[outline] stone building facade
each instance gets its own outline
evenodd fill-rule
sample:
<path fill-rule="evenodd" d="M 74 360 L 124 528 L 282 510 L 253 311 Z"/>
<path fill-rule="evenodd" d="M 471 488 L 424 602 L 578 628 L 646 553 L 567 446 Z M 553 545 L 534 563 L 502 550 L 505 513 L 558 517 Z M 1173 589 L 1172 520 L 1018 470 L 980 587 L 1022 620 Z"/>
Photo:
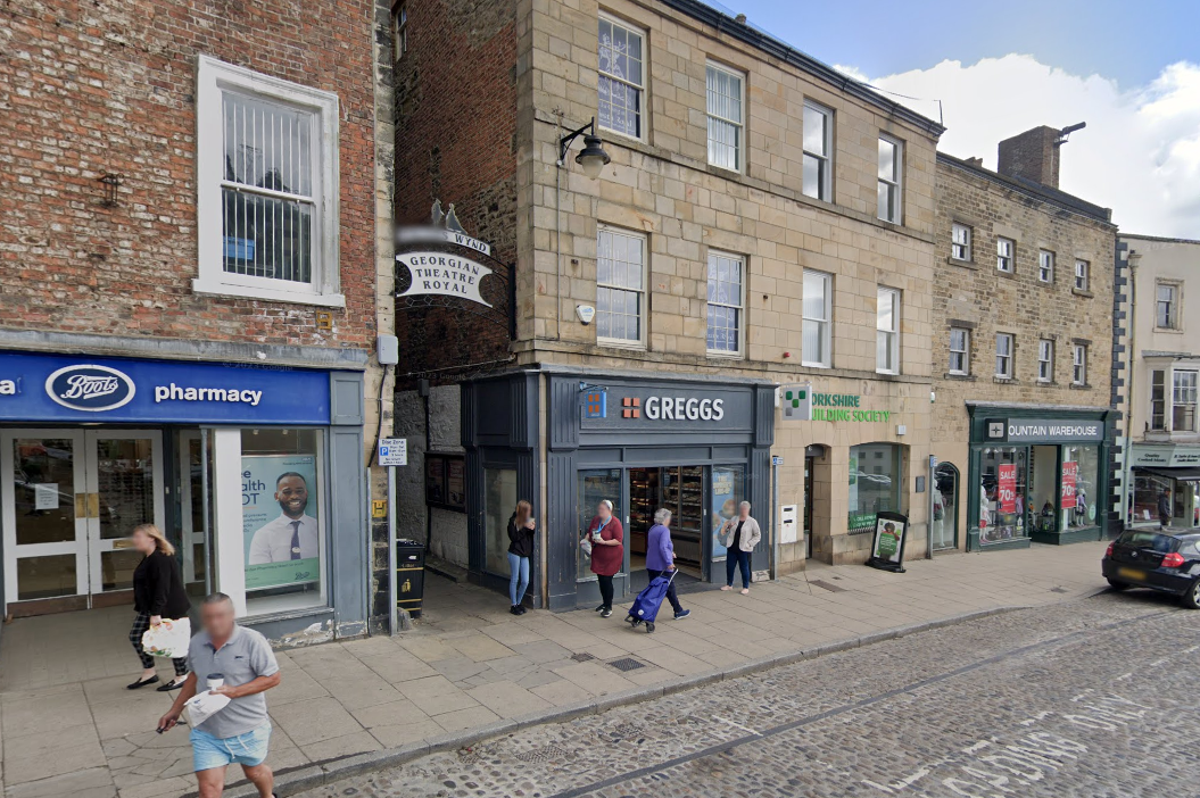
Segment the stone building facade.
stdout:
<path fill-rule="evenodd" d="M 1057 543 L 1100 535 L 1109 525 L 1115 479 L 1116 424 L 1113 326 L 1119 276 L 1116 255 L 1116 230 L 1110 212 L 1057 189 L 1059 132 L 1043 126 L 1001 144 L 1001 172 L 984 169 L 978 161 L 937 155 L 937 253 L 934 273 L 932 355 L 935 388 L 931 451 L 939 462 L 935 482 L 934 537 L 937 548 L 979 548 L 1029 545 L 1030 539 Z M 1013 152 L 1055 153 L 1040 159 L 1025 157 L 1022 174 L 1013 173 Z M 1035 180 L 1027 173 L 1040 163 Z"/>
<path fill-rule="evenodd" d="M 636 587 L 646 508 L 675 502 L 677 547 L 694 577 L 722 581 L 724 550 L 709 540 L 728 498 L 748 498 L 768 535 L 754 556 L 754 569 L 782 573 L 803 568 L 807 553 L 827 562 L 864 561 L 872 538 L 862 519 L 876 510 L 904 511 L 911 519 L 907 556 L 925 554 L 928 510 L 916 476 L 927 477 L 937 233 L 935 146 L 941 127 L 739 21 L 689 0 L 535 3 L 492 1 L 464 10 L 447 3 L 423 3 L 406 10 L 409 48 L 397 69 L 401 100 L 396 120 L 398 169 L 422 188 L 397 208 L 401 221 L 419 221 L 433 199 L 458 202 L 459 217 L 471 234 L 500 241 L 516 262 L 516 333 L 509 367 L 487 377 L 427 369 L 427 378 L 461 392 L 459 426 L 467 483 L 457 542 L 466 544 L 468 569 L 481 581 L 507 581 L 503 527 L 518 496 L 531 499 L 542 522 L 532 590 L 535 603 L 563 609 L 592 601 L 595 585 L 576 543 L 599 498 L 611 498 L 627 531 L 626 591 Z M 403 99 L 448 95 L 449 81 L 422 86 L 434 74 L 458 74 L 483 51 L 511 54 L 503 68 L 491 64 L 453 82 L 464 95 L 488 94 L 516 108 L 511 144 L 502 118 L 471 119 L 473 141 L 448 159 L 462 116 Z M 575 163 L 579 139 L 560 162 L 560 139 L 592 120 L 611 161 L 594 181 Z M 802 386 L 816 398 L 815 420 L 789 420 L 780 386 Z M 585 398 L 604 393 L 607 415 L 592 415 Z M 422 504 L 419 473 L 410 473 L 406 496 Z M 798 516 L 794 525 L 774 517 L 783 506 Z M 431 41 L 449 29 L 456 45 Z"/>
<path fill-rule="evenodd" d="M 6 178 L 0 198 L 0 276 L 6 313 L 0 323 L 0 358 L 16 389 L 3 405 L 1 456 L 17 470 L 58 486 L 60 519 L 26 530 L 19 514 L 31 497 L 9 484 L 3 495 L 6 610 L 19 616 L 127 601 L 132 553 L 112 544 L 140 521 L 157 522 L 179 548 L 191 591 L 225 590 L 249 619 L 277 638 L 312 626 L 314 639 L 363 633 L 369 617 L 371 552 L 368 486 L 363 467 L 392 398 L 373 354 L 377 334 L 392 331 L 391 8 L 365 0 L 283 5 L 125 1 L 83 5 L 53 0 L 9 6 L 0 13 L 0 40 L 7 55 L 0 64 L 0 158 Z M 303 569 L 247 561 L 252 519 L 242 508 L 259 502 L 263 519 L 280 516 L 270 483 L 283 469 L 304 472 L 309 498 L 301 545 Z"/>

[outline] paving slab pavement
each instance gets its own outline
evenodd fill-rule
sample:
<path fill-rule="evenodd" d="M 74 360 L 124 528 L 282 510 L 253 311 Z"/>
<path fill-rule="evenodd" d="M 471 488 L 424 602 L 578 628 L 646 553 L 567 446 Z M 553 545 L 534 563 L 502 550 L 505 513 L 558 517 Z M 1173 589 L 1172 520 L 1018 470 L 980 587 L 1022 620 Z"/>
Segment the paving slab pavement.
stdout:
<path fill-rule="evenodd" d="M 954 554 L 908 563 L 905 575 L 861 567 L 811 564 L 807 571 L 753 587 L 749 596 L 712 589 L 691 590 L 680 598 L 694 613 L 678 623 L 665 618 L 654 635 L 628 628 L 619 611 L 607 620 L 587 610 L 558 614 L 538 610 L 512 617 L 504 596 L 475 586 L 454 584 L 432 575 L 427 581 L 426 613 L 414 630 L 395 637 L 337 642 L 279 653 L 284 683 L 267 696 L 274 726 L 271 760 L 287 791 L 347 773 L 544 721 L 581 714 L 817 654 L 968 614 L 1051 604 L 1092 594 L 1106 587 L 1097 568 L 1104 542 L 978 554 Z M 71 795 L 75 798 L 157 798 L 195 791 L 185 730 L 157 736 L 152 725 L 170 703 L 169 694 L 124 690 L 138 667 L 125 642 L 129 611 L 105 610 L 88 613 L 89 625 L 70 617 L 76 651 L 99 650 L 91 672 L 80 664 L 36 666 L 35 658 L 57 655 L 43 642 L 25 642 L 33 625 L 19 620 L 6 629 L 0 645 L 0 768 L 6 798 Z M 240 781 L 238 769 L 230 769 L 230 783 Z"/>

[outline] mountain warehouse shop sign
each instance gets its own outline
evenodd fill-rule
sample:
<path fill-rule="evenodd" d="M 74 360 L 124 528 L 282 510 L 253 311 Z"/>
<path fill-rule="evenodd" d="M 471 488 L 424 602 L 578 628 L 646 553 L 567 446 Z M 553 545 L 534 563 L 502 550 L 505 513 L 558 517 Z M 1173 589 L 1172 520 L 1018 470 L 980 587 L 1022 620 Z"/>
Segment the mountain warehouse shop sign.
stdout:
<path fill-rule="evenodd" d="M 493 273 L 491 269 L 467 257 L 435 251 L 416 251 L 395 256 L 397 262 L 407 268 L 411 277 L 411 285 L 399 296 L 426 295 L 442 295 L 463 298 L 490 307 L 480 294 L 480 280 Z"/>
<path fill-rule="evenodd" d="M 1070 419 L 1009 419 L 1004 422 L 988 422 L 988 438 L 995 439 L 1002 437 L 1006 442 L 1023 442 L 1104 441 L 1104 422 L 1096 421 L 1082 421 Z"/>
<path fill-rule="evenodd" d="M 870 410 L 860 409 L 861 399 L 860 395 L 818 393 L 814 392 L 812 396 L 812 420 L 834 422 L 887 423 L 892 411 L 884 410 Z"/>

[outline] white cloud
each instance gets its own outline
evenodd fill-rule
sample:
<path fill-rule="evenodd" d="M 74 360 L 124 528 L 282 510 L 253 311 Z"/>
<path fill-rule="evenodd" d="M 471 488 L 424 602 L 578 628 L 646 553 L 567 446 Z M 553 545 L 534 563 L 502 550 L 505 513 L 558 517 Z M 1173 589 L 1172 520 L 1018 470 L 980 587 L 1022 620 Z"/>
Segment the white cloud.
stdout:
<path fill-rule="evenodd" d="M 938 119 L 937 98 L 942 101 L 947 129 L 940 142 L 940 150 L 959 157 L 982 156 L 985 166 L 995 169 L 998 141 L 1040 125 L 1061 127 L 1085 120 L 1088 128 L 1074 133 L 1062 151 L 1060 188 L 1093 203 L 1112 208 L 1114 221 L 1126 232 L 1200 239 L 1200 65 L 1184 62 L 1167 66 L 1151 84 L 1122 91 L 1115 81 L 1097 75 L 1079 76 L 1039 63 L 1033 56 L 1012 54 L 966 66 L 957 61 L 944 61 L 931 68 L 867 80 L 873 86 L 923 100 L 899 100 L 928 116 Z M 837 67 L 863 81 L 866 77 L 852 67 Z"/>

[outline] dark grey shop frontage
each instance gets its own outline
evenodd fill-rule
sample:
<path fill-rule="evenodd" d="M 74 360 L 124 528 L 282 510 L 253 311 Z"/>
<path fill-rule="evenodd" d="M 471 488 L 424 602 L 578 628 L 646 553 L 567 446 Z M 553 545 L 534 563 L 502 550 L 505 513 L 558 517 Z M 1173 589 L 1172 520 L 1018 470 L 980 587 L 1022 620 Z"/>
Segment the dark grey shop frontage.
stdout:
<path fill-rule="evenodd" d="M 774 432 L 774 386 L 770 383 L 697 379 L 648 378 L 632 375 L 542 367 L 464 384 L 462 400 L 463 443 L 466 453 L 470 569 L 476 581 L 499 589 L 507 587 L 507 521 L 518 498 L 532 500 L 540 531 L 530 587 L 533 605 L 560 610 L 595 604 L 600 596 L 588 559 L 578 544 L 601 499 L 611 500 L 625 531 L 625 565 L 615 581 L 618 596 L 628 596 L 645 585 L 646 532 L 658 507 L 673 511 L 672 535 L 683 580 L 712 581 L 724 579 L 725 551 L 714 533 L 743 499 L 750 500 L 765 531 L 768 526 L 770 491 L 770 453 Z M 752 558 L 755 571 L 769 569 L 770 537 L 766 534 Z"/>

